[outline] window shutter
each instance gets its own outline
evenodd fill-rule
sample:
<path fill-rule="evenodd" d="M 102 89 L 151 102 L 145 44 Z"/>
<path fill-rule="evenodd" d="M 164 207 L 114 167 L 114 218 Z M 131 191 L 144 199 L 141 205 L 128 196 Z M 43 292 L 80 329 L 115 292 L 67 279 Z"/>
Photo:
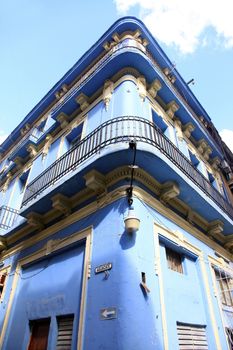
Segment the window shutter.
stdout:
<path fill-rule="evenodd" d="M 201 326 L 196 326 L 184 324 L 177 324 L 177 329 L 179 345 L 179 350 L 204 350 L 208 349 L 205 327 Z"/>
<path fill-rule="evenodd" d="M 57 343 L 56 350 L 71 350 L 72 343 L 73 323 L 74 316 L 72 315 L 68 315 L 70 316 L 60 317 L 58 319 L 58 330 Z"/>
<path fill-rule="evenodd" d="M 166 247 L 166 256 L 167 258 L 168 268 L 172 270 L 180 273 L 183 274 L 182 259 L 181 255 L 178 253 Z"/>

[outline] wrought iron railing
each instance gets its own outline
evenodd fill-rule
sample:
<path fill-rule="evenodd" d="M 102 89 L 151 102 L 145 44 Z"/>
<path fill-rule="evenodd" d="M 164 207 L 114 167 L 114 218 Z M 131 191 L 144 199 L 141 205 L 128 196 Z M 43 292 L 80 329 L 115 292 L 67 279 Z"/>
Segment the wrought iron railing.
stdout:
<path fill-rule="evenodd" d="M 0 228 L 4 229 L 8 229 L 8 228 L 12 227 L 15 222 L 17 217 L 18 217 L 19 213 L 19 211 L 15 209 L 6 206 L 2 206 L 1 208 L 0 206 Z"/>
<path fill-rule="evenodd" d="M 24 206 L 41 193 L 56 182 L 65 175 L 77 168 L 78 165 L 94 154 L 95 154 L 103 148 L 115 143 L 127 142 L 133 139 L 137 141 L 146 143 L 155 147 L 169 159 L 189 178 L 209 197 L 233 219 L 233 208 L 225 199 L 211 184 L 192 164 L 182 153 L 162 132 L 155 124 L 143 118 L 131 116 L 125 116 L 110 120 L 102 124 L 69 150 L 52 164 L 42 173 L 29 184 L 26 189 L 22 205 Z"/>

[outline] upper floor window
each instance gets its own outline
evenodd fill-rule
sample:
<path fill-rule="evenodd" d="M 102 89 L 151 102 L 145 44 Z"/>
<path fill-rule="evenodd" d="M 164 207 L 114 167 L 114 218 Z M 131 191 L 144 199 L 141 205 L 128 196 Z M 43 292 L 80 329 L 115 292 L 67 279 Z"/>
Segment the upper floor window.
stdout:
<path fill-rule="evenodd" d="M 83 123 L 80 124 L 72 129 L 70 133 L 66 136 L 66 138 L 72 147 L 75 143 L 76 144 L 81 140 L 83 128 Z"/>
<path fill-rule="evenodd" d="M 177 143 L 174 129 L 172 125 L 168 123 L 160 116 L 153 110 L 152 111 L 152 118 L 154 123 L 166 137 L 168 137 L 177 147 Z"/>
<path fill-rule="evenodd" d="M 209 180 L 208 177 L 208 175 L 206 167 L 203 161 L 196 157 L 196 155 L 190 151 L 189 150 L 190 159 L 194 167 L 200 171 L 205 178 Z"/>
<path fill-rule="evenodd" d="M 216 281 L 217 281 L 220 297 L 222 304 L 229 306 L 233 306 L 233 298 L 232 294 L 233 290 L 233 281 L 232 279 L 225 271 L 221 270 L 215 270 Z"/>
<path fill-rule="evenodd" d="M 183 256 L 175 251 L 171 249 L 166 247 L 166 256 L 167 260 L 168 268 L 179 273 L 183 274 L 183 268 L 182 264 Z"/>
<path fill-rule="evenodd" d="M 211 173 L 207 171 L 208 175 L 208 177 L 209 181 L 213 187 L 219 191 L 219 188 L 217 182 L 215 178 Z"/>

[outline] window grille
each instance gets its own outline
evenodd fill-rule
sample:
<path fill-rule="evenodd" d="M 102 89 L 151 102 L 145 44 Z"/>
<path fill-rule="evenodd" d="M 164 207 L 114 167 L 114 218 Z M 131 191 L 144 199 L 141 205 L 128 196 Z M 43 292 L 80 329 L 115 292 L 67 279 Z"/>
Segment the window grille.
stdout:
<path fill-rule="evenodd" d="M 208 347 L 206 335 L 206 329 L 204 326 L 194 325 L 185 324 L 177 323 L 177 330 L 179 346 L 179 350 L 204 350 L 208 349 Z"/>
<path fill-rule="evenodd" d="M 233 306 L 232 291 L 233 293 L 233 281 L 232 277 L 227 274 L 224 270 L 219 269 L 215 269 L 215 273 L 216 279 L 218 286 L 219 294 L 222 304 L 229 306 Z"/>
<path fill-rule="evenodd" d="M 225 329 L 226 331 L 228 342 L 230 350 L 233 350 L 233 328 L 232 328 L 226 327 Z M 233 327 L 233 325 L 231 326 Z"/>

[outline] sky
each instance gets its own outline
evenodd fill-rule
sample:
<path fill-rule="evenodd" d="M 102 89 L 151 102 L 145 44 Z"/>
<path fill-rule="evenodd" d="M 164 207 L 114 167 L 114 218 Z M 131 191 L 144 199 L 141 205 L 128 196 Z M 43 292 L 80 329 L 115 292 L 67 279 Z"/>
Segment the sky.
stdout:
<path fill-rule="evenodd" d="M 17 125 L 43 97 L 51 88 L 98 39 L 118 18 L 128 15 L 135 16 L 143 21 L 186 81 L 194 78 L 195 84 L 190 87 L 214 123 L 223 139 L 233 152 L 233 114 L 232 110 L 233 96 L 232 84 L 233 80 L 233 27 L 232 22 L 233 4 L 232 0 L 213 1 L 209 0 L 73 0 L 8 0 L 1 3 L 0 12 L 0 139 L 0 145 Z"/>

